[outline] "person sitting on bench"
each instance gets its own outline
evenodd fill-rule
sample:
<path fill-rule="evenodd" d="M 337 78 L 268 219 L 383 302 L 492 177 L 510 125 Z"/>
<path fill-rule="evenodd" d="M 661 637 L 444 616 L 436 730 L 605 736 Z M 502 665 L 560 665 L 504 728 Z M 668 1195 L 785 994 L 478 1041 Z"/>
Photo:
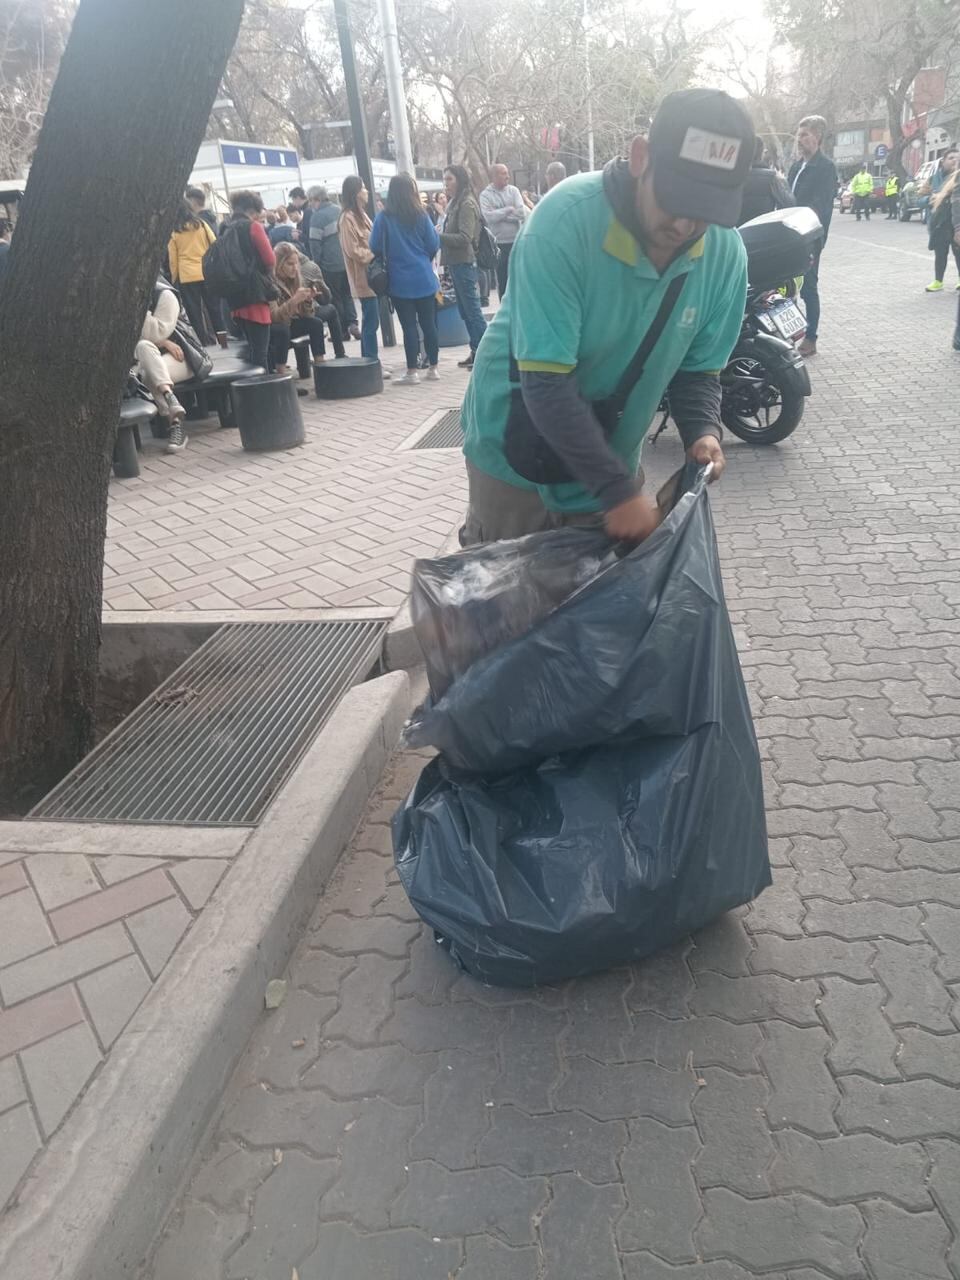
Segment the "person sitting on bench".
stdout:
<path fill-rule="evenodd" d="M 271 317 L 270 353 L 275 372 L 286 373 L 288 369 L 287 361 L 291 339 L 304 335 L 308 337 L 315 364 L 323 361 L 325 354 L 323 322 L 316 314 L 317 285 L 305 284 L 301 275 L 300 254 L 292 244 L 282 242 L 276 247 L 277 259 L 275 275 L 280 295 L 278 299 L 270 303 Z M 343 353 L 342 337 L 337 355 Z"/>
<path fill-rule="evenodd" d="M 188 440 L 183 428 L 184 408 L 173 393 L 173 386 L 194 376 L 182 348 L 173 338 L 178 323 L 186 323 L 186 316 L 181 317 L 180 297 L 162 277 L 158 282 L 142 325 L 141 338 L 135 347 L 136 372 L 150 392 L 161 416 L 168 421 L 167 452 L 177 452 L 186 447 Z"/>

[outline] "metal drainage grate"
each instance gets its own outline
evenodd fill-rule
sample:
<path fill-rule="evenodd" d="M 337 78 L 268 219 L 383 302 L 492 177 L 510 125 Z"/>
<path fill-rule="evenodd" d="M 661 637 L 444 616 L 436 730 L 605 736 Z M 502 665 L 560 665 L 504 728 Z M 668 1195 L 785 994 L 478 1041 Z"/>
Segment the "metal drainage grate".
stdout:
<path fill-rule="evenodd" d="M 31 819 L 195 825 L 256 825 L 275 794 L 347 690 L 371 671 L 381 652 L 387 621 L 357 621 L 224 624 L 29 813 Z"/>
<path fill-rule="evenodd" d="M 436 449 L 461 448 L 464 442 L 464 436 L 461 421 L 461 409 L 453 409 L 446 412 L 422 437 L 412 448 L 419 449 Z"/>

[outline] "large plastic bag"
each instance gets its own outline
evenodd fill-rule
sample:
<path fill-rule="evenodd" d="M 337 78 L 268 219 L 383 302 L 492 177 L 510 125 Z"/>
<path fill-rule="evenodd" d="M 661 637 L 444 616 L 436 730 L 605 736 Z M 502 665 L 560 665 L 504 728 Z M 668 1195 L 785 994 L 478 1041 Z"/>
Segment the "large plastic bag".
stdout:
<path fill-rule="evenodd" d="M 752 898 L 770 883 L 759 756 L 725 602 L 704 478 L 699 476 L 655 534 L 624 558 L 599 556 L 596 576 L 535 623 L 531 630 L 481 657 L 435 702 L 420 710 L 407 733 L 412 744 L 437 746 L 442 755 L 428 765 L 394 825 L 396 867 L 412 903 L 466 970 L 485 981 L 517 986 L 552 981 L 639 959 Z M 516 556 L 542 547 L 544 536 L 513 543 Z"/>
<path fill-rule="evenodd" d="M 605 532 L 570 528 L 520 539 L 491 543 L 462 554 L 416 562 L 411 592 L 411 616 L 425 662 L 431 693 L 437 698 L 481 657 L 525 633 L 617 557 Z"/>

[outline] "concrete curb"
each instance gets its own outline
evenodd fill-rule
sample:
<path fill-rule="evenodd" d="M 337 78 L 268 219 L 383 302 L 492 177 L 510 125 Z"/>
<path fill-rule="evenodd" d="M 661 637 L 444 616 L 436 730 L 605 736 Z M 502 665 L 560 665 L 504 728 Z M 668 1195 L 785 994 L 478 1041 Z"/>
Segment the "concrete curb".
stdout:
<path fill-rule="evenodd" d="M 396 614 L 388 629 L 384 644 L 383 655 L 384 667 L 389 671 L 412 670 L 423 665 L 423 655 L 415 634 L 411 617 L 409 595 Z M 461 551 L 458 525 L 452 531 L 436 554 L 438 559 Z"/>
<path fill-rule="evenodd" d="M 50 1143 L 22 1197 L 24 1203 L 6 1214 L 0 1246 L 0 1274 L 7 1280 L 118 1280 L 136 1275 L 260 1014 L 267 980 L 281 974 L 397 743 L 411 701 L 407 676 L 397 672 L 351 689 L 238 856 L 236 864 L 113 1049 L 101 1073 L 72 1116 Z"/>

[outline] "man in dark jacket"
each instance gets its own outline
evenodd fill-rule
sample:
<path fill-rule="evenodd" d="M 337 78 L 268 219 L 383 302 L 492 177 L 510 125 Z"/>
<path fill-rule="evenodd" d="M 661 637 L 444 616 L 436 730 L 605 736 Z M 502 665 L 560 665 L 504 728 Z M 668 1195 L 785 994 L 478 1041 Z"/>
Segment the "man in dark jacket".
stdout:
<path fill-rule="evenodd" d="M 309 243 L 307 251 L 312 259 L 322 270 L 341 320 L 341 325 L 345 335 L 359 338 L 356 309 L 352 298 L 339 236 L 339 219 L 341 210 L 330 198 L 325 187 L 311 187 L 308 193 L 312 210 L 309 226 Z"/>
<path fill-rule="evenodd" d="M 779 173 L 764 163 L 764 144 L 762 138 L 758 138 L 752 167 L 748 176 L 744 192 L 740 221 L 740 225 L 764 214 L 780 209 L 792 207 L 796 204 L 795 198 Z"/>
<path fill-rule="evenodd" d="M 816 354 L 820 312 L 818 281 L 820 257 L 826 241 L 833 210 L 838 179 L 834 164 L 822 151 L 822 142 L 828 125 L 822 116 L 807 116 L 799 122 L 796 139 L 799 156 L 791 168 L 787 181 L 798 205 L 812 208 L 819 218 L 824 230 L 823 240 L 811 266 L 805 276 L 801 295 L 805 304 L 807 320 L 806 336 L 799 349 L 802 355 L 808 357 Z"/>

